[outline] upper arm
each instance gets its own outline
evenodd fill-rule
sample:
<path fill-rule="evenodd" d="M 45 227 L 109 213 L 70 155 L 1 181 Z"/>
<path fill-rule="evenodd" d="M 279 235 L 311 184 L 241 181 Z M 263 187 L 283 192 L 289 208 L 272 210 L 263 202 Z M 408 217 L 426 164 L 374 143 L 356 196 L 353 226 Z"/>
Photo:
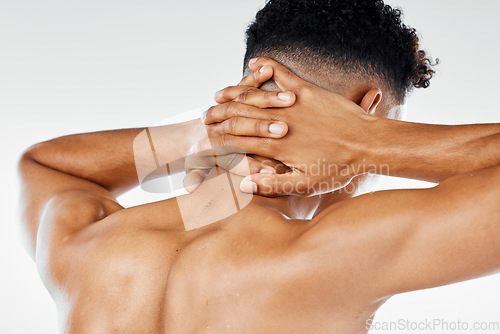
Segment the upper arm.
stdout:
<path fill-rule="evenodd" d="M 354 274 L 352 279 L 364 286 L 363 291 L 374 298 L 381 298 L 403 292 L 439 286 L 490 274 L 500 270 L 500 166 L 454 177 L 431 189 L 386 191 L 362 196 L 335 205 L 317 217 L 317 223 L 303 236 L 308 244 L 317 245 L 315 255 L 334 266 L 340 263 Z M 330 261 L 333 251 L 338 261 Z"/>
<path fill-rule="evenodd" d="M 37 248 L 37 239 L 39 239 L 39 230 L 41 225 L 55 237 L 70 235 L 117 210 L 121 209 L 114 196 L 104 188 L 95 183 L 42 165 L 30 157 L 29 153 L 20 158 L 19 171 L 21 182 L 21 202 L 22 228 L 27 248 L 33 258 Z"/>

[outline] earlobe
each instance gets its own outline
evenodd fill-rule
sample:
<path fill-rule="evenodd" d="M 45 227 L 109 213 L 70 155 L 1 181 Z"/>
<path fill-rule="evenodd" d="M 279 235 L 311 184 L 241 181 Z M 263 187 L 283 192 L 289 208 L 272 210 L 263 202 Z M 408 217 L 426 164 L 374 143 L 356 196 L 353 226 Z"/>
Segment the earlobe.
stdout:
<path fill-rule="evenodd" d="M 364 110 L 366 114 L 373 114 L 376 110 L 377 106 L 378 106 L 382 99 L 382 92 L 379 88 L 374 88 L 367 92 L 363 98 L 360 104 L 360 107 Z"/>

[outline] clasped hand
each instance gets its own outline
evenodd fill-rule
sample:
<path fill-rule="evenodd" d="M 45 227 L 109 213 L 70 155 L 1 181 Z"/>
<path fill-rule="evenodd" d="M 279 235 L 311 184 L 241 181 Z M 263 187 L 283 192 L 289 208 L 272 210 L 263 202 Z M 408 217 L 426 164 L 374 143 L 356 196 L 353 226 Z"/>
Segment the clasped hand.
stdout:
<path fill-rule="evenodd" d="M 242 79 L 239 85 L 228 87 L 216 93 L 215 99 L 218 104 L 204 112 L 203 121 L 207 127 L 208 138 L 194 145 L 187 163 L 187 190 L 193 192 L 207 174 L 207 169 L 215 165 L 245 177 L 240 186 L 241 190 L 265 196 L 297 195 L 308 196 L 329 192 L 344 187 L 356 176 L 367 172 L 362 166 L 366 152 L 365 146 L 371 121 L 375 118 L 349 99 L 321 88 L 299 78 L 284 66 L 268 58 L 260 58 L 250 62 L 252 73 Z M 274 80 L 278 91 L 265 91 L 261 86 L 269 80 Z"/>

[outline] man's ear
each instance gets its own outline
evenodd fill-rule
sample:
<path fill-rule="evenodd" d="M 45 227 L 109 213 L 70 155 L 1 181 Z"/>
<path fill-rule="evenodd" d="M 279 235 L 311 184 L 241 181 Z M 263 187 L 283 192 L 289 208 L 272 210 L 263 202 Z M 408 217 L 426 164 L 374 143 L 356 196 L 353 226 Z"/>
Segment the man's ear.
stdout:
<path fill-rule="evenodd" d="M 382 92 L 379 88 L 374 88 L 367 92 L 359 105 L 367 114 L 373 114 L 376 110 L 377 106 L 378 106 L 382 99 Z"/>

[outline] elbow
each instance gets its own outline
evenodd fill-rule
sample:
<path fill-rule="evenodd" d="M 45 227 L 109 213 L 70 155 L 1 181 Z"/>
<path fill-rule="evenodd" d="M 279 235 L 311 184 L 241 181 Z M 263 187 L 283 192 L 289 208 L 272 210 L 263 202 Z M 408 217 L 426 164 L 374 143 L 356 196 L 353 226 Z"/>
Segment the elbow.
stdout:
<path fill-rule="evenodd" d="M 22 188 L 24 188 L 26 183 L 30 178 L 30 174 L 33 174 L 33 167 L 37 166 L 44 165 L 41 161 L 41 157 L 44 155 L 43 151 L 44 143 L 39 143 L 31 146 L 26 149 L 20 156 L 17 163 L 17 172 L 20 183 Z"/>
<path fill-rule="evenodd" d="M 35 162 L 36 162 L 35 158 L 35 154 L 36 148 L 38 144 L 35 144 L 26 149 L 21 155 L 18 160 L 17 167 L 17 171 L 20 178 L 21 184 L 23 184 L 24 178 L 23 176 L 27 173 L 28 167 Z"/>
<path fill-rule="evenodd" d="M 23 152 L 19 158 L 17 164 L 17 172 L 20 196 L 17 202 L 17 235 L 25 249 L 32 258 L 35 259 L 36 239 L 36 231 L 39 225 L 31 219 L 33 209 L 30 203 L 30 198 L 33 191 L 32 187 L 33 179 L 36 178 L 36 169 L 39 164 L 36 159 L 35 154 L 38 144 L 37 144 L 30 147 Z"/>
<path fill-rule="evenodd" d="M 43 143 L 39 143 L 31 146 L 24 150 L 24 151 L 21 155 L 18 161 L 18 171 L 21 171 L 22 167 L 23 167 L 27 164 L 26 163 L 34 162 L 38 161 L 36 159 L 37 153 L 40 149 L 41 144 Z"/>

